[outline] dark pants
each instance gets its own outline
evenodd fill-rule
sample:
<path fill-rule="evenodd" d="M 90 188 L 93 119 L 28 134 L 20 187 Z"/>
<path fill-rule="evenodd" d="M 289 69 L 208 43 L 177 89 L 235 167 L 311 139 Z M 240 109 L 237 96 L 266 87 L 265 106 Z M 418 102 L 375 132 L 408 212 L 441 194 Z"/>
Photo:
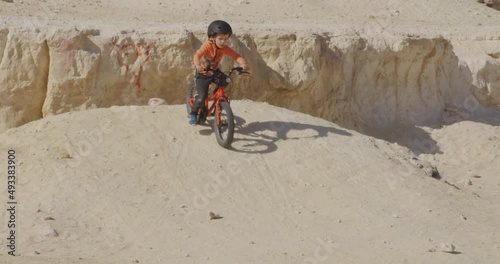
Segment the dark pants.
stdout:
<path fill-rule="evenodd" d="M 195 81 L 196 93 L 194 97 L 194 104 L 191 110 L 191 115 L 196 115 L 198 114 L 198 110 L 204 105 L 204 102 L 208 95 L 208 91 L 211 81 L 212 77 L 207 77 L 200 74 L 197 74 Z"/>

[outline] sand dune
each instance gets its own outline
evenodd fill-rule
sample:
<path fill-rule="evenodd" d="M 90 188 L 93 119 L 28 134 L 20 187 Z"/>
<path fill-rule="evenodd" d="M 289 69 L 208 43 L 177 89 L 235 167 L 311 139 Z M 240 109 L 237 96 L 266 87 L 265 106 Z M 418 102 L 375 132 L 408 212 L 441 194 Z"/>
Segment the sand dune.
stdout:
<path fill-rule="evenodd" d="M 264 104 L 247 101 L 234 101 L 232 105 L 237 116 L 237 126 L 233 152 L 219 148 L 209 126 L 190 127 L 185 122 L 184 106 L 132 107 L 117 107 L 69 113 L 49 117 L 2 133 L 2 152 L 6 152 L 5 145 L 17 150 L 19 165 L 18 253 L 34 263 L 72 263 L 80 258 L 84 260 L 97 259 L 103 263 L 125 263 L 137 260 L 141 263 L 204 263 L 208 262 L 229 263 L 387 263 L 434 261 L 441 263 L 489 263 L 498 257 L 498 189 L 500 182 L 495 173 L 499 165 L 496 134 L 497 128 L 465 121 L 431 133 L 440 151 L 432 161 L 442 170 L 440 180 L 428 176 L 428 163 L 404 147 L 366 136 L 320 119 Z M 461 254 L 447 254 L 439 251 L 442 243 L 452 243 Z M 209 212 L 221 215 L 222 219 L 210 220 Z M 473 145 L 469 140 L 470 134 L 477 135 Z M 453 152 L 466 153 L 467 157 L 455 156 Z M 65 152 L 71 155 L 70 159 L 63 159 Z M 4 257 L 4 263 L 11 263 L 9 257 Z M 470 166 L 464 166 L 464 157 Z"/>

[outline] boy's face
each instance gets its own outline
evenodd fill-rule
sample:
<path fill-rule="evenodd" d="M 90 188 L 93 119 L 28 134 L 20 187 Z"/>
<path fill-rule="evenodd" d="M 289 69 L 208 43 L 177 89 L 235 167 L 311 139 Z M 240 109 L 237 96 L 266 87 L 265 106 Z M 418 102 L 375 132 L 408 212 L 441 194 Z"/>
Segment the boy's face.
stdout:
<path fill-rule="evenodd" d="M 227 43 L 228 42 L 229 34 L 216 34 L 214 37 L 215 44 L 220 48 L 224 47 Z"/>

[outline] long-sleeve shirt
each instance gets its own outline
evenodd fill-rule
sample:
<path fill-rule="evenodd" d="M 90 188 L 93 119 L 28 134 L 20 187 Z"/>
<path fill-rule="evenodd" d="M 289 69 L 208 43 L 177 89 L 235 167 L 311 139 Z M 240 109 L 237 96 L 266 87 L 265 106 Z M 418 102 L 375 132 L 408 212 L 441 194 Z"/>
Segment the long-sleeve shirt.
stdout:
<path fill-rule="evenodd" d="M 210 69 L 216 69 L 219 65 L 224 55 L 228 55 L 234 59 L 237 63 L 241 65 L 246 63 L 244 59 L 237 53 L 228 46 L 224 46 L 221 48 L 217 47 L 213 41 L 207 40 L 198 50 L 193 57 L 194 65 L 202 65 L 205 69 L 208 63 L 210 63 Z M 204 71 L 199 73 L 206 75 L 207 73 Z"/>

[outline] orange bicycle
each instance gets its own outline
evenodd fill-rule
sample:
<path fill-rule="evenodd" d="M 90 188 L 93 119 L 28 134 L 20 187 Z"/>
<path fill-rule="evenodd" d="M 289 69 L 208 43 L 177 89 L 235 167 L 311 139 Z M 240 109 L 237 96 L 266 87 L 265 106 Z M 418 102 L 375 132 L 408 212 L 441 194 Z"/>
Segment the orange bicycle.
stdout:
<path fill-rule="evenodd" d="M 213 95 L 206 98 L 202 107 L 198 110 L 197 123 L 201 124 L 206 121 L 207 117 L 214 116 L 213 127 L 218 144 L 225 148 L 229 148 L 232 142 L 234 134 L 234 118 L 232 110 L 230 106 L 230 99 L 224 94 L 224 90 L 231 81 L 230 77 L 235 72 L 238 74 L 249 74 L 248 72 L 244 72 L 242 67 L 235 67 L 226 74 L 218 69 L 214 70 L 211 82 L 216 84 L 217 86 L 213 93 Z M 190 114 L 193 106 L 196 89 L 194 79 L 186 89 L 186 105 L 188 114 Z M 210 101 L 212 103 L 209 108 Z"/>

